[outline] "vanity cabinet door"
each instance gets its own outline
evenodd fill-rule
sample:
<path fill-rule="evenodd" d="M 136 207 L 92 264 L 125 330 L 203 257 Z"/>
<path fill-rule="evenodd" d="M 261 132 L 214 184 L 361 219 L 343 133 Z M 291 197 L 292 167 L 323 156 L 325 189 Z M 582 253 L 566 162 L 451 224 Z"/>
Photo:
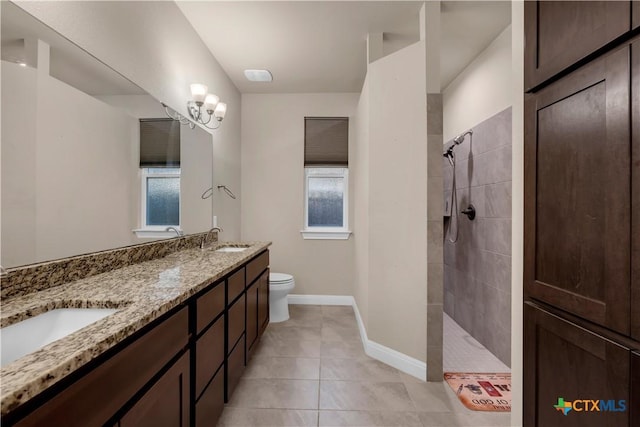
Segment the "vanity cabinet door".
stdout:
<path fill-rule="evenodd" d="M 525 90 L 527 91 L 535 87 L 621 36 L 630 31 L 631 1 L 608 1 L 525 1 Z"/>
<path fill-rule="evenodd" d="M 630 329 L 631 209 L 630 85 L 630 51 L 627 45 L 591 62 L 529 97 L 525 103 L 525 251 L 524 278 L 526 295 L 627 335 Z"/>
<path fill-rule="evenodd" d="M 556 426 L 579 427 L 625 426 L 639 425 L 630 423 L 630 350 L 624 346 L 614 342 L 530 303 L 525 303 L 524 350 L 524 362 L 523 419 L 525 427 L 543 427 Z M 608 406 L 606 411 L 590 411 L 592 405 L 582 402 L 576 402 L 584 399 L 606 401 Z M 576 403 L 576 407 L 565 415 L 556 408 L 560 399 Z"/>
<path fill-rule="evenodd" d="M 255 346 L 258 333 L 258 303 L 259 281 L 255 281 L 247 290 L 247 298 L 246 321 L 246 333 L 248 356 L 250 356 Z"/>
<path fill-rule="evenodd" d="M 190 415 L 189 394 L 189 352 L 187 352 L 150 388 L 120 420 L 120 427 L 188 427 Z"/>
<path fill-rule="evenodd" d="M 632 207 L 631 242 L 632 248 L 631 269 L 631 336 L 636 340 L 640 341 L 640 40 L 632 43 L 631 61 L 631 98 L 632 118 L 631 123 L 632 145 L 631 150 L 632 154 L 631 187 Z M 640 1 L 633 4 L 640 15 Z"/>
<path fill-rule="evenodd" d="M 269 322 L 269 270 L 267 269 L 260 277 L 258 281 L 258 325 L 259 335 L 261 336 L 267 326 Z"/>
<path fill-rule="evenodd" d="M 632 3 L 632 29 L 636 29 L 636 28 L 640 27 L 640 0 L 633 0 Z"/>

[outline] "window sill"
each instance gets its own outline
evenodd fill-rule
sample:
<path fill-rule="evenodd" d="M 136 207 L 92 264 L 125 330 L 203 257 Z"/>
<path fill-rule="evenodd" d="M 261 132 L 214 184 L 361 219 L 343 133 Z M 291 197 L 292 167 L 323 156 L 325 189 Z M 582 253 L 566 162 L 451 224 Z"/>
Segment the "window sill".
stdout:
<path fill-rule="evenodd" d="M 333 230 L 301 230 L 300 232 L 304 240 L 348 240 L 352 232 L 351 231 Z"/>
<path fill-rule="evenodd" d="M 135 236 L 142 239 L 151 238 L 167 238 L 178 237 L 175 231 L 171 230 L 167 231 L 163 229 L 158 229 L 147 228 L 143 229 L 139 229 L 131 230 L 137 235 Z M 182 233 L 181 229 L 178 230 Z"/>

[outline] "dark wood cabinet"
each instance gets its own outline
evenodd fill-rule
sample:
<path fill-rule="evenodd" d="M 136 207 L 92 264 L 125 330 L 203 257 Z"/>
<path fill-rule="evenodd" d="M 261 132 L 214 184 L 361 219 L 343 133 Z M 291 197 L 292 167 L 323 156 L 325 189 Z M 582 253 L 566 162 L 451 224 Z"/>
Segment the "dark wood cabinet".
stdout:
<path fill-rule="evenodd" d="M 258 327 L 259 335 L 262 335 L 267 326 L 269 322 L 269 270 L 267 269 L 260 277 L 258 280 Z"/>
<path fill-rule="evenodd" d="M 632 157 L 631 180 L 632 191 L 631 196 L 631 212 L 632 216 L 631 231 L 631 244 L 632 248 L 631 252 L 631 336 L 640 342 L 640 40 L 632 44 L 631 61 L 631 104 L 632 124 L 631 153 Z M 640 2 L 634 2 L 636 9 L 640 8 Z"/>
<path fill-rule="evenodd" d="M 247 355 L 247 359 L 249 359 L 252 352 L 258 336 L 258 300 L 259 282 L 256 281 L 247 288 L 246 305 L 246 335 Z"/>
<path fill-rule="evenodd" d="M 246 305 L 245 296 L 244 294 L 239 298 L 229 307 L 227 312 L 228 320 L 228 333 L 227 346 L 228 352 L 229 354 L 245 331 L 245 311 Z"/>
<path fill-rule="evenodd" d="M 148 390 L 122 418 L 119 423 L 120 427 L 188 427 L 190 422 L 189 399 L 189 354 L 186 353 Z"/>
<path fill-rule="evenodd" d="M 81 427 L 103 425 L 115 416 L 120 409 L 128 402 L 175 356 L 187 347 L 188 335 L 188 309 L 184 308 L 167 318 L 161 319 L 147 331 L 127 342 L 123 343 L 119 351 L 88 372 L 77 372 L 79 378 L 63 390 L 59 390 L 51 396 L 40 396 L 45 402 L 19 421 L 13 421 L 11 416 L 3 417 L 2 425 L 16 425 L 21 427 L 50 425 L 54 426 Z"/>
<path fill-rule="evenodd" d="M 196 341 L 195 374 L 195 397 L 198 399 L 211 379 L 216 373 L 224 362 L 225 356 L 224 352 L 225 320 L 225 316 L 221 315 L 210 328 L 206 330 L 200 338 Z"/>
<path fill-rule="evenodd" d="M 525 1 L 525 89 L 528 91 L 532 89 L 630 31 L 631 13 L 631 1 Z M 634 18 L 639 15 L 634 9 Z"/>
<path fill-rule="evenodd" d="M 245 343 L 244 341 L 245 337 L 243 334 L 240 339 L 236 344 L 234 348 L 230 350 L 230 353 L 227 359 L 227 383 L 225 395 L 225 402 L 229 401 L 244 371 L 245 363 Z"/>
<path fill-rule="evenodd" d="M 629 349 L 532 304 L 525 303 L 524 355 L 525 362 L 523 400 L 524 404 L 524 427 L 539 427 L 558 426 L 577 427 L 626 426 L 638 424 L 629 424 L 630 385 L 629 380 L 631 373 L 630 359 L 631 353 Z M 573 410 L 565 416 L 554 407 L 558 404 L 558 398 L 571 403 L 580 400 L 598 400 L 612 404 L 611 410 L 591 411 L 591 402 L 578 402 Z"/>
<path fill-rule="evenodd" d="M 224 369 L 220 369 L 208 385 L 198 400 L 195 405 L 195 427 L 210 427 L 215 426 L 224 408 Z"/>
<path fill-rule="evenodd" d="M 529 97 L 525 106 L 525 251 L 525 289 L 528 295 L 622 333 L 628 333 L 630 326 L 630 225 L 631 165 L 629 94 L 629 47 L 625 46 L 588 64 Z"/>
<path fill-rule="evenodd" d="M 204 328 L 208 326 L 225 308 L 225 281 L 223 280 L 216 283 L 202 295 L 197 298 L 196 305 L 196 333 L 200 334 Z"/>
<path fill-rule="evenodd" d="M 632 30 L 640 27 L 640 2 L 582 2 L 525 2 L 525 93 L 524 301 L 524 409 L 523 422 L 525 426 L 639 426 L 640 422 L 640 247 L 640 39 Z M 558 398 L 577 403 L 567 415 L 557 412 Z M 601 400 L 606 411 L 584 410 L 585 400 Z"/>
<path fill-rule="evenodd" d="M 630 426 L 640 426 L 640 351 L 634 351 L 631 356 L 631 395 L 629 407 L 630 413 Z"/>

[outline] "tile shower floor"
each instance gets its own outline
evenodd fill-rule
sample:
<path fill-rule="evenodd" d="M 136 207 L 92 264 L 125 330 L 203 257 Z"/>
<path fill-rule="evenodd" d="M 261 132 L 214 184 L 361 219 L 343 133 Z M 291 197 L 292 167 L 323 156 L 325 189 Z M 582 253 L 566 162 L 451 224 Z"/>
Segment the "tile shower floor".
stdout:
<path fill-rule="evenodd" d="M 352 307 L 291 305 L 290 310 L 291 319 L 286 322 L 269 325 L 230 402 L 226 405 L 218 425 L 225 426 L 467 426 L 481 427 L 509 426 L 510 414 L 476 412 L 468 410 L 460 403 L 446 383 L 425 383 L 366 356 L 363 349 Z"/>
<path fill-rule="evenodd" d="M 447 314 L 443 314 L 443 366 L 444 372 L 510 372 L 510 368 L 502 362 L 460 326 Z"/>

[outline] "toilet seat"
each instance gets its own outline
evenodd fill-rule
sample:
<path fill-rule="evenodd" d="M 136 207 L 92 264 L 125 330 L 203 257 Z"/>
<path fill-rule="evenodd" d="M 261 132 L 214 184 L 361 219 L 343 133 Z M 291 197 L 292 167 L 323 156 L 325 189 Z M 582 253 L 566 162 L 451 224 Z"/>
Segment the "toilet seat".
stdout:
<path fill-rule="evenodd" d="M 283 284 L 293 281 L 293 276 L 288 274 L 280 273 L 270 273 L 269 276 L 269 282 L 274 285 Z"/>

